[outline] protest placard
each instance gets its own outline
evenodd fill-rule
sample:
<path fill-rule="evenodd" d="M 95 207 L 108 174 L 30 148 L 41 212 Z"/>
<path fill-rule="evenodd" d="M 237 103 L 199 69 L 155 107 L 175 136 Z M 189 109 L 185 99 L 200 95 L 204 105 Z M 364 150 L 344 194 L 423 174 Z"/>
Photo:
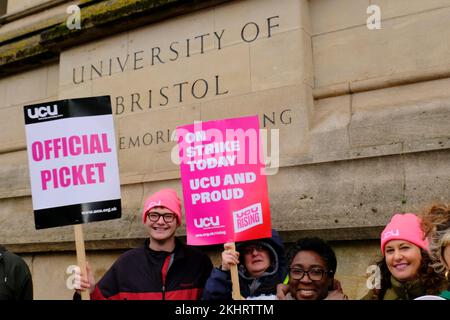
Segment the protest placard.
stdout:
<path fill-rule="evenodd" d="M 32 197 L 36 229 L 46 228 L 120 218 L 121 214 L 121 202 L 119 174 L 113 121 L 110 100 L 109 96 L 61 100 L 25 106 L 24 111 L 28 158 Z"/>
<path fill-rule="evenodd" d="M 177 135 L 181 162 L 180 166 L 183 190 L 184 204 L 186 212 L 187 242 L 192 245 L 205 245 L 243 241 L 260 238 L 266 238 L 271 236 L 270 212 L 266 179 L 262 154 L 258 116 L 203 122 L 177 127 Z"/>

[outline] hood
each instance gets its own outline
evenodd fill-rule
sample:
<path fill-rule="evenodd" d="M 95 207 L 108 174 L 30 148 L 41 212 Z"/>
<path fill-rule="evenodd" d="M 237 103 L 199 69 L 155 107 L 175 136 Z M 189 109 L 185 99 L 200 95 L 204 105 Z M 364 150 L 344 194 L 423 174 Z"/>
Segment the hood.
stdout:
<path fill-rule="evenodd" d="M 4 253 L 6 252 L 6 248 L 0 245 L 0 263 L 3 259 Z"/>
<path fill-rule="evenodd" d="M 272 237 L 252 240 L 237 243 L 236 250 L 240 252 L 240 256 L 243 257 L 242 250 L 245 246 L 252 242 L 256 242 L 261 244 L 268 249 L 271 257 L 271 268 L 260 277 L 271 276 L 277 274 L 281 283 L 283 281 L 287 271 L 287 265 L 284 248 L 283 242 L 279 234 L 276 230 L 272 229 Z M 246 275 L 246 271 L 245 266 L 241 263 L 239 267 L 239 275 L 243 278 L 248 280 L 253 278 Z"/>

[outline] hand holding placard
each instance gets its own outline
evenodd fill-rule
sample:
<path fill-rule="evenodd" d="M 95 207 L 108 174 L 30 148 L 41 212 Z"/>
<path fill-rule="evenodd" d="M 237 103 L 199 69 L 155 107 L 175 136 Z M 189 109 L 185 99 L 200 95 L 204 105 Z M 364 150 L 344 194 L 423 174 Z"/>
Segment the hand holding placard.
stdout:
<path fill-rule="evenodd" d="M 231 264 L 230 267 L 231 278 L 232 284 L 232 296 L 233 300 L 243 300 L 243 298 L 240 293 L 239 275 L 238 272 L 237 268 L 237 264 Z M 234 241 L 233 243 L 226 243 L 224 246 L 225 249 L 235 253 L 237 253 Z"/>
<path fill-rule="evenodd" d="M 87 274 L 86 263 L 85 251 L 83 234 L 82 227 L 81 225 L 74 225 L 74 229 L 76 248 L 77 258 L 77 262 L 80 268 L 82 273 Z M 90 300 L 90 296 L 88 291 L 82 291 L 81 294 L 82 300 Z"/>

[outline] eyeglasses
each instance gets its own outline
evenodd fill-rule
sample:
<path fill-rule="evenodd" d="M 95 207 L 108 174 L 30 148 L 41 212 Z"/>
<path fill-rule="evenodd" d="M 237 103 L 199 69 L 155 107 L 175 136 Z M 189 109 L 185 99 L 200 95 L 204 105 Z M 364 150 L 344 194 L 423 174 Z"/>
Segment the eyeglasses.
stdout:
<path fill-rule="evenodd" d="M 327 271 L 320 268 L 313 268 L 307 271 L 300 268 L 290 268 L 290 278 L 294 280 L 301 280 L 306 275 L 308 275 L 309 279 L 313 281 L 321 281 L 325 273 L 330 273 L 330 271 Z"/>
<path fill-rule="evenodd" d="M 243 253 L 246 254 L 251 254 L 255 250 L 259 252 L 263 251 L 266 248 L 260 244 L 251 244 L 253 245 L 249 245 L 243 248 Z"/>
<path fill-rule="evenodd" d="M 168 213 L 161 214 L 154 212 L 150 212 L 146 214 L 148 218 L 151 222 L 155 222 L 159 221 L 160 217 L 163 217 L 164 222 L 169 223 L 173 222 L 175 218 L 176 218 L 174 214 Z"/>

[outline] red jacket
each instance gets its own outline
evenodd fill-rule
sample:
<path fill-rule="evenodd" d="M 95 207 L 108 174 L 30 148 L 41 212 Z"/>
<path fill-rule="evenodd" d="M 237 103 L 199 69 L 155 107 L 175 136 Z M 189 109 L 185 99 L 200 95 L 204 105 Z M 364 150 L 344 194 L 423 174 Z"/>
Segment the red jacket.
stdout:
<path fill-rule="evenodd" d="M 154 251 L 149 248 L 149 240 L 146 240 L 143 247 L 130 250 L 121 255 L 118 259 L 97 284 L 94 291 L 91 295 L 92 300 L 106 299 L 123 300 L 196 300 L 201 298 L 205 283 L 211 272 L 212 264 L 208 256 L 197 249 L 187 246 L 176 240 L 176 245 L 173 253 Z"/>

